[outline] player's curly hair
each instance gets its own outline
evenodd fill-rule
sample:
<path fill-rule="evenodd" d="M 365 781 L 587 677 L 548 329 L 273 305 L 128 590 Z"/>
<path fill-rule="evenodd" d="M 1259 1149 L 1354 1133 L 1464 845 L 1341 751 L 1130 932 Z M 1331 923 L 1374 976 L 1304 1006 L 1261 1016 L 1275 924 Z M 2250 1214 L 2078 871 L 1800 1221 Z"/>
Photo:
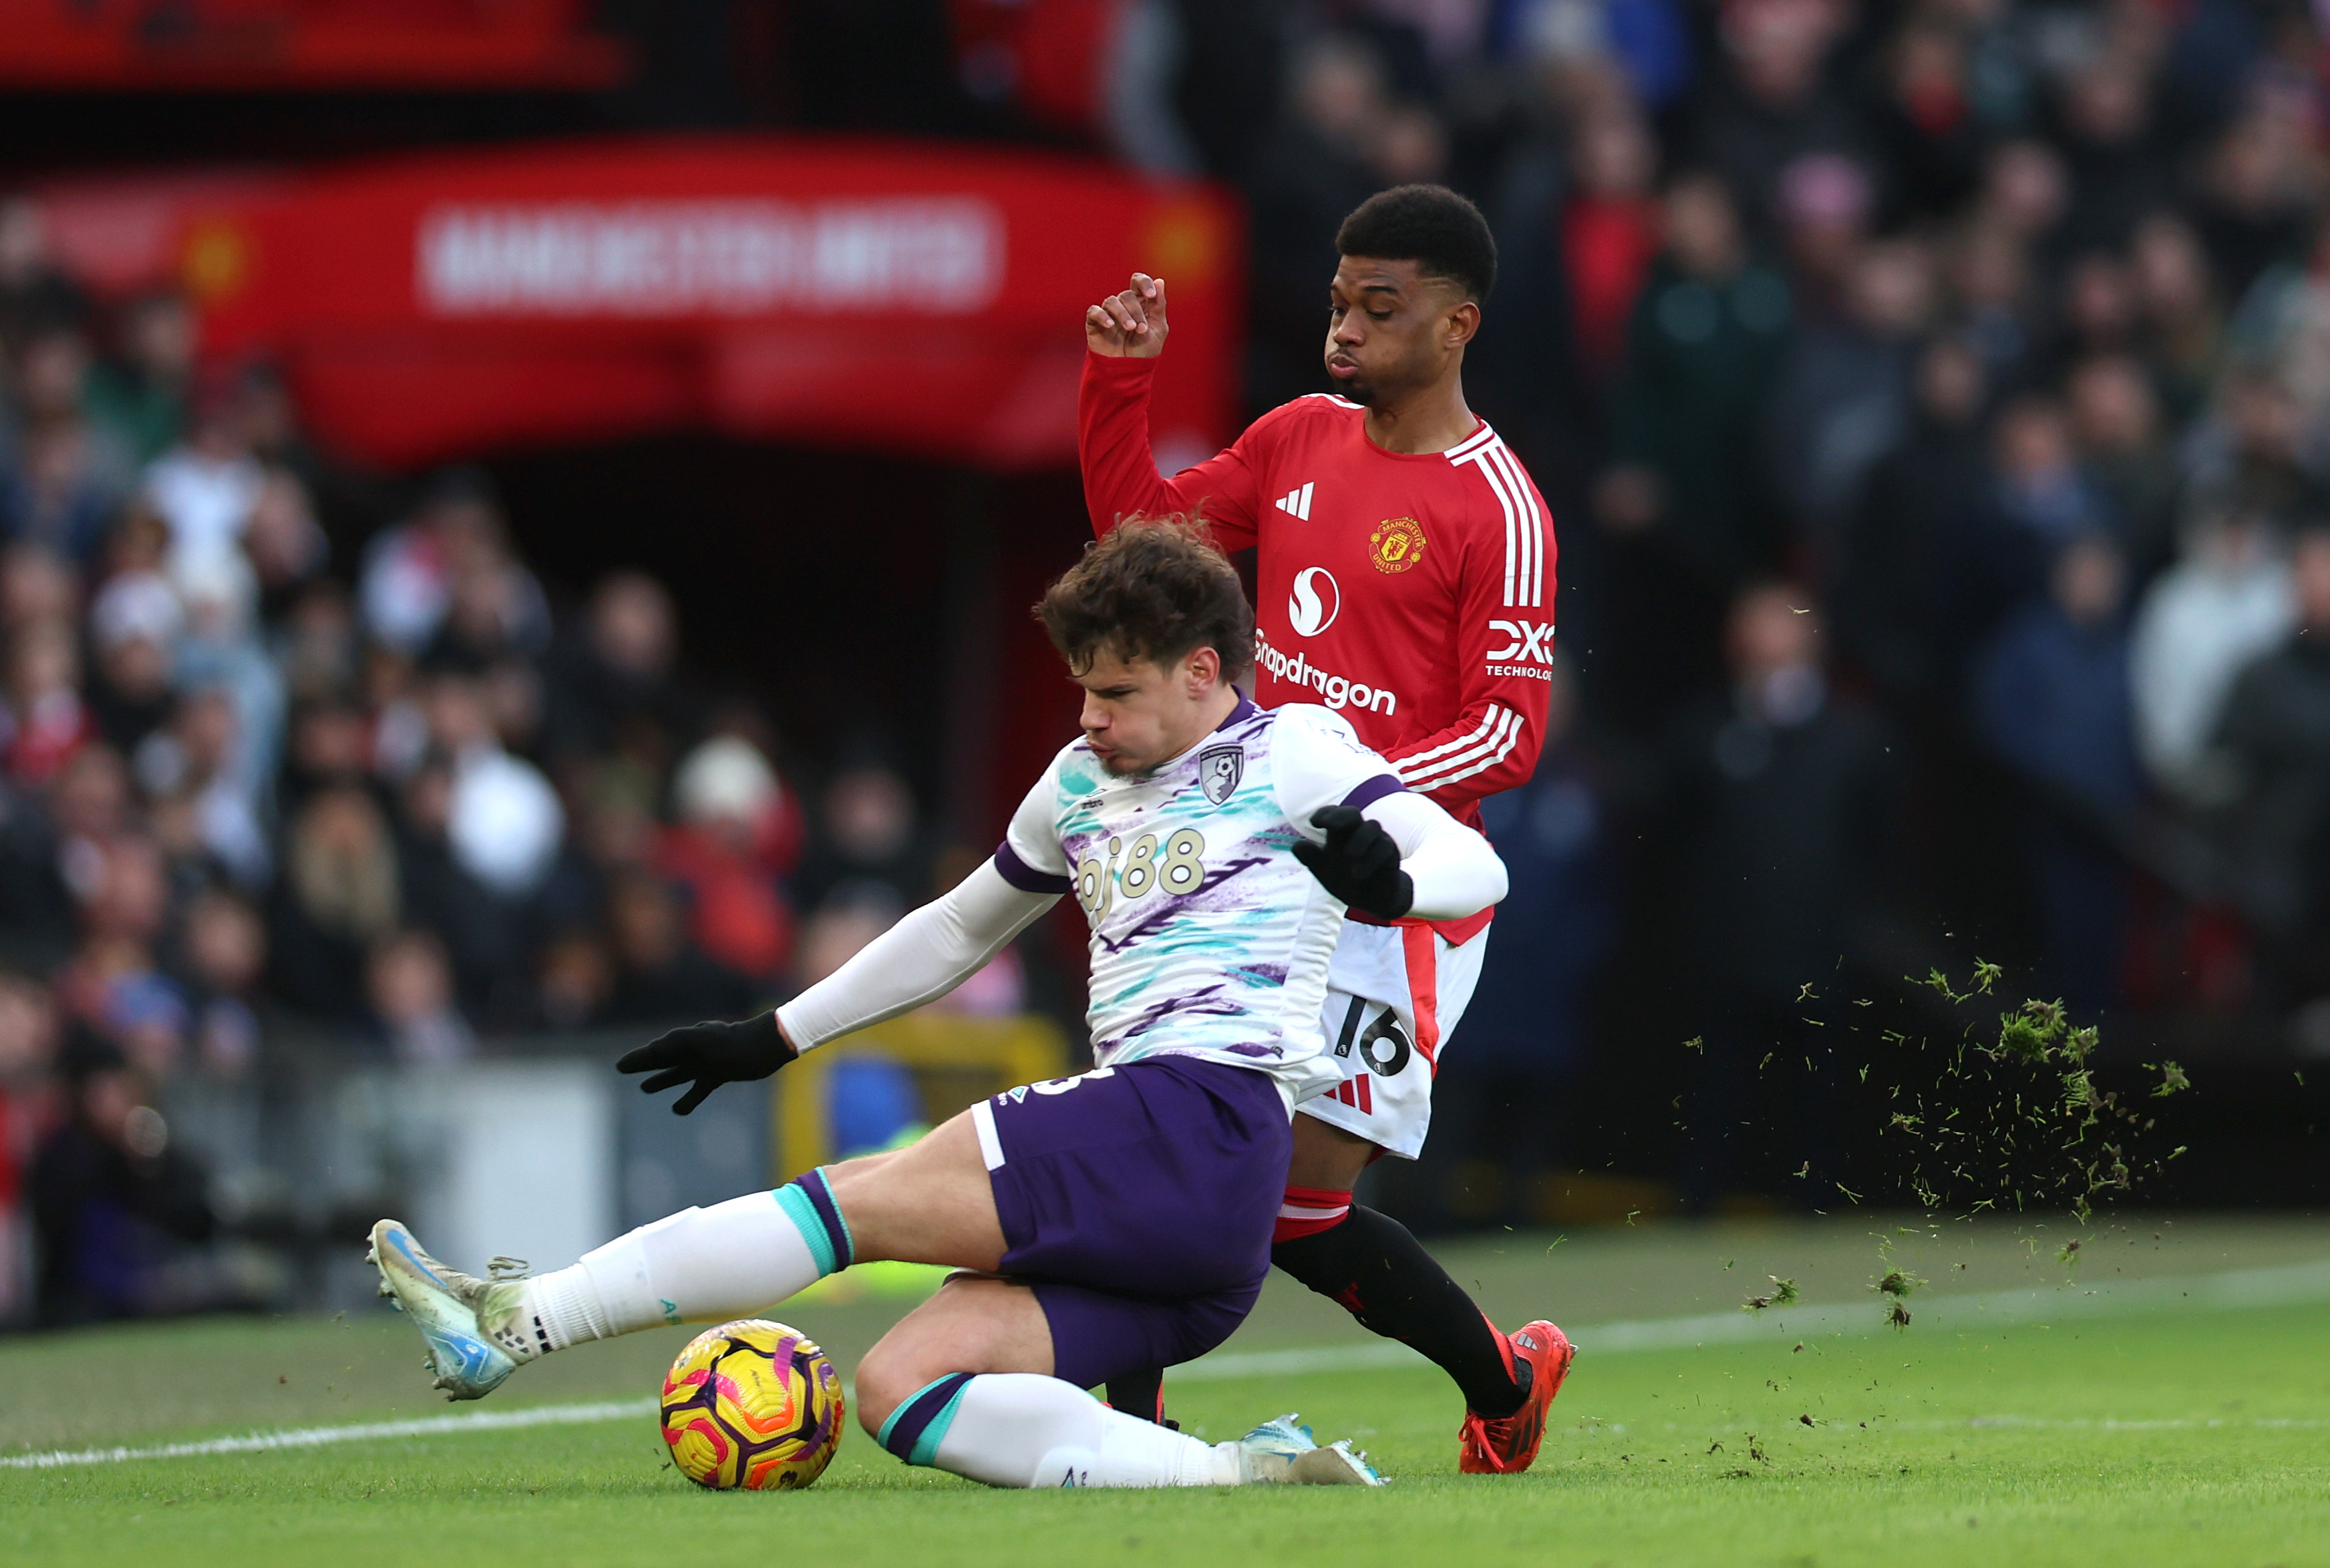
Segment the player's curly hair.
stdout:
<path fill-rule="evenodd" d="M 1124 520 L 1049 587 L 1032 611 L 1074 672 L 1083 675 L 1103 654 L 1170 666 L 1201 647 L 1216 650 L 1225 680 L 1243 678 L 1254 666 L 1255 620 L 1236 569 L 1208 536 L 1202 515 L 1193 514 Z"/>
<path fill-rule="evenodd" d="M 1409 184 L 1378 192 L 1352 211 L 1342 222 L 1336 241 L 1340 255 L 1417 262 L 1421 275 L 1452 281 L 1476 305 L 1485 300 L 1494 285 L 1497 269 L 1497 249 L 1488 222 L 1470 200 L 1445 186 Z"/>

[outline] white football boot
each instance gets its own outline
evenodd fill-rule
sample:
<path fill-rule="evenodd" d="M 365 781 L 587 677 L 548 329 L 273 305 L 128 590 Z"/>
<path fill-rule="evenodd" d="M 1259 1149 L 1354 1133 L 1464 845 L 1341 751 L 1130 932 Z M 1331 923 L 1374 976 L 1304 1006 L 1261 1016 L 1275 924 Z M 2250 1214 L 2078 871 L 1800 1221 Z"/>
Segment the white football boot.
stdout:
<path fill-rule="evenodd" d="M 425 1367 L 435 1375 L 435 1385 L 452 1401 L 480 1399 L 498 1386 L 517 1366 L 543 1353 L 521 1328 L 522 1280 L 480 1280 L 445 1267 L 424 1252 L 403 1223 L 384 1218 L 373 1228 L 367 1257 L 381 1271 L 380 1294 L 412 1319 L 429 1346 Z"/>
<path fill-rule="evenodd" d="M 1382 1486 L 1388 1483 L 1345 1440 L 1323 1447 L 1316 1443 L 1310 1428 L 1301 1425 L 1292 1412 L 1255 1428 L 1236 1441 L 1244 1455 L 1247 1484 L 1349 1485 Z"/>

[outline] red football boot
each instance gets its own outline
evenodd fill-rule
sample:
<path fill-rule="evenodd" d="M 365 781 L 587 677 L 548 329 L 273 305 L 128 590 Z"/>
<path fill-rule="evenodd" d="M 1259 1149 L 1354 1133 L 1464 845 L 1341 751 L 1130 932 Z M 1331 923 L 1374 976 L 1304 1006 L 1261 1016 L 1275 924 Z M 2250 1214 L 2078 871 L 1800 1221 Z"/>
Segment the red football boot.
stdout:
<path fill-rule="evenodd" d="M 1536 1319 L 1507 1337 L 1508 1355 L 1526 1358 L 1533 1373 L 1530 1392 L 1521 1407 L 1508 1417 L 1491 1420 L 1468 1410 L 1461 1430 L 1460 1472 L 1469 1474 L 1511 1474 L 1528 1469 L 1536 1457 L 1543 1437 L 1548 1412 L 1566 1376 L 1574 1356 L 1574 1348 L 1560 1328 L 1549 1321 Z"/>

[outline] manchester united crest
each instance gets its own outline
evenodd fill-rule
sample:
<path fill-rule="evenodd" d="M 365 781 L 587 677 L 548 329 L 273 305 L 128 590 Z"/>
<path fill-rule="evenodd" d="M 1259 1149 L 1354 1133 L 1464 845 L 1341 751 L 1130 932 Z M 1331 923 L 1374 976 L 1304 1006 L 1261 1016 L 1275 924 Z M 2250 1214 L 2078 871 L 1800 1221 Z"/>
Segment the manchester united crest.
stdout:
<path fill-rule="evenodd" d="M 1389 574 L 1406 572 L 1419 562 L 1425 551 L 1426 542 L 1421 524 L 1412 516 L 1384 520 L 1369 536 L 1369 559 L 1378 571 Z"/>

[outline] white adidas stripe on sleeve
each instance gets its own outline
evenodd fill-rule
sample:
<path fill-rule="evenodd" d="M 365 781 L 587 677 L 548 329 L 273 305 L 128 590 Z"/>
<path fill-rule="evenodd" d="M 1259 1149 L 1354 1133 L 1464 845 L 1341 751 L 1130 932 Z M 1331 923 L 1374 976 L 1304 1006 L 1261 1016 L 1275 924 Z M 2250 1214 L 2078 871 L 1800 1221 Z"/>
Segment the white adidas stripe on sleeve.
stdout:
<path fill-rule="evenodd" d="M 1545 516 L 1516 458 L 1492 430 L 1485 428 L 1446 453 L 1453 465 L 1474 467 L 1495 497 L 1504 518 L 1506 545 L 1503 602 L 1507 608 L 1542 608 Z"/>
<path fill-rule="evenodd" d="M 1404 759 L 1395 765 L 1405 781 L 1413 771 L 1428 770 L 1428 764 L 1451 753 L 1472 749 L 1490 735 L 1503 711 L 1499 704 L 1491 703 L 1478 728 L 1469 735 Z"/>
<path fill-rule="evenodd" d="M 1470 778 L 1502 761 L 1517 745 L 1524 722 L 1520 713 L 1505 709 L 1495 729 L 1487 739 L 1469 750 L 1439 761 L 1412 776 L 1403 773 L 1403 781 L 1412 789 L 1422 793 Z"/>

